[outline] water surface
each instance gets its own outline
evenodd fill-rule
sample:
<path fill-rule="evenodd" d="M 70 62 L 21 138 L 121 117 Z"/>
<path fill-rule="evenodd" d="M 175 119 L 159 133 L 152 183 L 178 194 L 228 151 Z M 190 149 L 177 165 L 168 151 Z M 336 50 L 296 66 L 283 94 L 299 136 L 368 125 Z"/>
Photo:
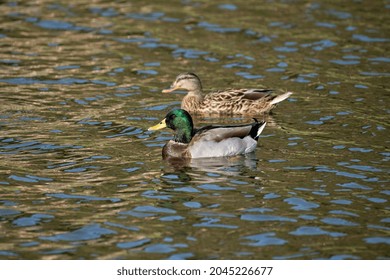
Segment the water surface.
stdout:
<path fill-rule="evenodd" d="M 362 2 L 316 1 L 229 1 L 175 1 L 167 5 L 165 1 L 41 1 L 29 3 L 6 1 L 0 4 L 0 211 L 0 258 L 5 259 L 386 259 L 390 258 L 389 119 L 390 110 L 389 79 L 389 5 L 380 1 Z M 234 87 L 270 87 L 277 93 L 293 91 L 294 95 L 274 110 L 255 153 L 240 157 L 179 162 L 161 161 L 161 148 L 171 136 L 170 131 L 148 132 L 147 128 L 162 119 L 169 110 L 179 106 L 182 93 L 162 94 L 178 73 L 192 70 L 200 76 L 206 90 Z M 195 118 L 196 124 L 245 122 L 250 120 L 238 118 Z"/>

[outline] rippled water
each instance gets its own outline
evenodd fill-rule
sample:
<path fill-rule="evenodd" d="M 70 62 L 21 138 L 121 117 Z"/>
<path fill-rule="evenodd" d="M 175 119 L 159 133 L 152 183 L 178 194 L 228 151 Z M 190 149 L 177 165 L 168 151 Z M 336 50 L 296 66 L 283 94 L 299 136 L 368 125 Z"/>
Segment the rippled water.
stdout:
<path fill-rule="evenodd" d="M 390 111 L 389 78 L 389 4 L 385 2 L 293 1 L 211 1 L 148 1 L 43 1 L 5 1 L 0 4 L 0 118 L 0 256 L 4 259 L 382 259 L 390 257 L 389 118 Z M 296 94 L 273 111 L 255 154 L 231 158 L 195 160 L 188 162 L 165 162 L 161 160 L 161 148 L 171 136 L 170 131 L 148 132 L 147 128 L 163 118 L 168 110 L 179 106 L 182 94 L 162 94 L 161 90 L 169 86 L 179 72 L 194 71 L 202 78 L 205 89 L 233 87 L 271 87 L 278 93 L 288 89 Z M 196 124 L 244 122 L 249 120 L 238 118 L 196 118 Z"/>

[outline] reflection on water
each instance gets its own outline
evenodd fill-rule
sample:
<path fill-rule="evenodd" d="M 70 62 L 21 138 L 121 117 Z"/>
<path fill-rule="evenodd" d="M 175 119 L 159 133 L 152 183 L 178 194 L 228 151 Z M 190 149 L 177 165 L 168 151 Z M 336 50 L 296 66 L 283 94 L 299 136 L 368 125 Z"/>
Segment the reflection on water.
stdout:
<path fill-rule="evenodd" d="M 290 3 L 277 1 L 215 2 L 209 3 L 186 1 L 174 3 L 134 1 L 130 3 L 107 1 L 56 3 L 43 0 L 33 4 L 8 1 L 1 3 L 0 36 L 0 228 L 4 235 L 0 243 L 0 258 L 7 259 L 384 259 L 389 257 L 389 168 L 390 152 L 388 148 L 389 110 L 387 43 L 389 6 L 380 2 L 361 7 L 362 3 L 354 2 L 344 6 L 337 1 Z M 171 137 L 171 131 L 148 132 L 147 128 L 163 117 L 167 111 L 180 105 L 183 94 L 161 94 L 162 90 L 176 73 L 191 71 L 201 74 L 209 90 L 236 87 L 256 88 L 269 87 L 281 92 L 294 91 L 295 95 L 275 109 L 254 153 L 231 158 L 162 161 L 161 148 Z M 221 119 L 208 116 L 194 118 L 197 126 L 213 123 L 238 123 L 251 121 L 246 118 L 234 117 Z"/>

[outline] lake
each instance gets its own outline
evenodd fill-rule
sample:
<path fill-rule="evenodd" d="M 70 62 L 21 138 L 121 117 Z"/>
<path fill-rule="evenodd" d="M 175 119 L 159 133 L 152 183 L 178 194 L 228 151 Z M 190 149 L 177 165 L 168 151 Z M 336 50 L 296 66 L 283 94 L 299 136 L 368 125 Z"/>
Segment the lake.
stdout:
<path fill-rule="evenodd" d="M 390 97 L 389 84 L 390 4 L 385 1 L 253 1 L 103 1 L 3 1 L 0 5 L 0 259 L 339 259 L 390 259 L 390 138 Z M 201 159 L 178 163 L 161 160 L 161 148 L 173 136 L 170 130 L 152 132 L 147 129 L 161 120 L 169 110 L 179 107 L 185 92 L 162 93 L 180 72 L 195 72 L 201 77 L 205 91 L 228 88 L 272 88 L 276 95 L 290 90 L 295 93 L 276 108 L 271 116 L 263 116 L 268 121 L 254 153 L 230 158 Z M 241 116 L 216 118 L 197 116 L 194 120 L 196 125 L 250 122 L 250 118 Z"/>

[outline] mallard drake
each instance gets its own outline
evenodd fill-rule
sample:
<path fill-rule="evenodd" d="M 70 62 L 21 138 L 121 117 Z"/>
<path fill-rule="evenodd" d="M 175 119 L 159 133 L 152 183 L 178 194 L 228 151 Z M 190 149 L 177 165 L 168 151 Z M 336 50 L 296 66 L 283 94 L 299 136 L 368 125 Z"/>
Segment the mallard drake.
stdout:
<path fill-rule="evenodd" d="M 170 158 L 194 158 L 217 157 L 232 156 L 240 154 L 249 153 L 255 150 L 259 136 L 267 123 L 263 122 L 258 122 L 255 118 L 255 122 L 249 124 L 225 126 L 219 126 L 209 125 L 195 130 L 192 119 L 188 112 L 182 109 L 176 109 L 169 112 L 163 120 L 156 125 L 149 128 L 148 130 L 158 130 L 167 127 L 175 131 L 173 140 L 168 141 L 162 150 L 162 155 L 163 159 Z"/>
<path fill-rule="evenodd" d="M 265 89 L 228 89 L 210 93 L 204 96 L 203 95 L 201 82 L 198 76 L 193 73 L 183 73 L 178 76 L 169 89 L 162 90 L 163 93 L 169 93 L 179 89 L 186 90 L 188 91 L 187 95 L 182 99 L 181 108 L 186 110 L 191 113 L 210 114 L 231 114 L 254 115 L 258 115 L 268 113 L 280 102 L 288 98 L 293 92 L 287 92 L 277 96 L 270 95 L 271 90 Z"/>

